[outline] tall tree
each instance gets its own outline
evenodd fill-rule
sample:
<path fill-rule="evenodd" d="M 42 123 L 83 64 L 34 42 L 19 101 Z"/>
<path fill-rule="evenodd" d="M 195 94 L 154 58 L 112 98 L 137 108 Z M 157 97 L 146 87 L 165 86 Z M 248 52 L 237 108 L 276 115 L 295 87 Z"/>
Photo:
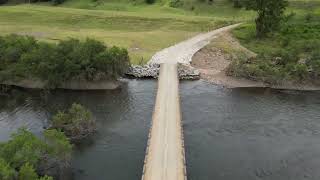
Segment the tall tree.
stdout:
<path fill-rule="evenodd" d="M 256 22 L 256 29 L 257 37 L 260 38 L 264 37 L 269 33 L 273 32 L 279 29 L 281 21 L 283 17 L 285 10 L 288 5 L 288 1 L 286 0 L 245 0 L 243 1 L 247 9 L 249 9 L 257 11 L 258 15 L 255 22 Z"/>

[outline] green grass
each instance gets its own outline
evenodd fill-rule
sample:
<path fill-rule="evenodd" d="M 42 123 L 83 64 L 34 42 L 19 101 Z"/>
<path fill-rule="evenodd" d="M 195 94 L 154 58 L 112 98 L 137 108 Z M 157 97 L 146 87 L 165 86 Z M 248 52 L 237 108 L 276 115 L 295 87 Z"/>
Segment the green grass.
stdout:
<path fill-rule="evenodd" d="M 90 0 L 70 0 L 58 7 L 51 6 L 47 3 L 42 3 L 34 5 L 0 6 L 0 33 L 4 35 L 12 33 L 31 35 L 40 40 L 54 42 L 65 39 L 70 37 L 75 38 L 84 39 L 88 37 L 97 39 L 102 41 L 109 45 L 114 45 L 124 47 L 128 49 L 132 63 L 139 63 L 148 61 L 155 52 L 200 33 L 209 31 L 225 25 L 243 20 L 249 20 L 252 16 L 252 12 L 248 12 L 243 10 L 237 10 L 233 11 L 232 5 L 224 0 L 217 1 L 215 4 L 209 6 L 200 3 L 196 4 L 194 11 L 190 11 L 184 7 L 179 9 L 171 8 L 165 5 L 158 3 L 154 5 L 148 5 L 140 3 L 126 3 L 126 0 L 120 1 L 97 1 L 101 3 L 94 3 Z"/>
<path fill-rule="evenodd" d="M 282 23 L 280 31 L 268 36 L 267 38 L 257 39 L 255 35 L 255 26 L 254 22 L 244 24 L 234 30 L 233 31 L 234 36 L 240 40 L 241 44 L 259 55 L 255 61 L 248 62 L 247 60 L 239 60 L 234 63 L 232 68 L 233 73 L 260 80 L 272 83 L 280 83 L 288 81 L 311 82 L 317 84 L 319 83 L 320 65 L 320 52 L 319 48 L 320 44 L 320 1 L 296 1 L 290 1 L 290 6 L 287 10 L 286 14 L 290 16 L 289 20 Z"/>
<path fill-rule="evenodd" d="M 291 0 L 290 5 L 287 9 L 286 14 L 288 15 L 293 14 L 289 21 L 283 24 L 283 28 L 281 31 L 270 36 L 268 38 L 258 39 L 255 36 L 255 26 L 254 22 L 251 22 L 244 24 L 233 30 L 233 34 L 237 37 L 244 46 L 258 54 L 270 55 L 280 49 L 284 48 L 288 44 L 296 42 L 305 40 L 316 39 L 320 40 L 320 1 L 304 0 Z M 287 27 L 289 28 L 289 32 L 283 30 Z M 307 20 L 308 15 L 312 19 Z M 283 42 L 288 40 L 291 42 L 285 43 Z"/>

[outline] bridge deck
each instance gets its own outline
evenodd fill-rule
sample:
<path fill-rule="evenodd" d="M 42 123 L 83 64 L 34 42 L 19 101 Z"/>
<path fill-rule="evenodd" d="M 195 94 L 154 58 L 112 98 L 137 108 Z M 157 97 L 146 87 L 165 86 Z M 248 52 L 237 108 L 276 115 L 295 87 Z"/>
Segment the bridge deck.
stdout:
<path fill-rule="evenodd" d="M 177 64 L 162 64 L 160 70 L 160 75 L 158 85 L 158 90 L 152 124 L 150 131 L 147 151 L 146 154 L 142 180 L 186 180 L 185 158 L 183 136 L 181 124 L 180 99 L 179 101 L 179 81 L 177 71 Z"/>

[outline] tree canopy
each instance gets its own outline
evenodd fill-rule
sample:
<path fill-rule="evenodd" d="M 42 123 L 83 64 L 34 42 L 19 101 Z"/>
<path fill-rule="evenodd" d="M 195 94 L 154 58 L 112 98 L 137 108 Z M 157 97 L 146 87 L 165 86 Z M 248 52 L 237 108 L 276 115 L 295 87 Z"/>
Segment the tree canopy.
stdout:
<path fill-rule="evenodd" d="M 257 12 L 258 16 L 255 21 L 256 23 L 256 33 L 257 37 L 261 38 L 267 36 L 268 34 L 276 31 L 279 30 L 281 21 L 283 17 L 285 10 L 288 5 L 289 4 L 287 0 L 235 0 L 231 0 L 234 2 L 234 6 L 237 7 L 244 7 L 249 10 L 253 10 Z"/>

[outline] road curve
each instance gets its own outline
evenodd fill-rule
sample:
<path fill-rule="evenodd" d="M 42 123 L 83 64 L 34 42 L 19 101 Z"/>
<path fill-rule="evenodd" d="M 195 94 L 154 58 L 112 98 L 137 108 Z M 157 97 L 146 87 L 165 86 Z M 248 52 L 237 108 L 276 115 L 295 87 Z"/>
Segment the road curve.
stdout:
<path fill-rule="evenodd" d="M 181 124 L 180 97 L 179 99 L 179 83 L 177 71 L 177 64 L 161 64 L 160 73 L 158 84 L 158 95 L 157 93 L 155 108 L 153 116 L 152 125 L 149 136 L 148 147 L 146 151 L 145 163 L 143 173 L 142 180 L 186 180 L 185 158 L 183 136 Z"/>
<path fill-rule="evenodd" d="M 189 39 L 181 42 L 173 46 L 164 49 L 156 53 L 151 59 L 148 63 L 148 64 L 152 64 L 157 63 L 155 64 L 168 63 L 174 63 L 172 64 L 178 63 L 189 64 L 192 60 L 193 55 L 205 46 L 208 45 L 213 38 L 220 33 L 223 32 L 227 31 L 239 25 L 240 24 L 236 24 L 228 26 L 218 29 L 217 29 L 207 33 L 203 33 Z"/>

